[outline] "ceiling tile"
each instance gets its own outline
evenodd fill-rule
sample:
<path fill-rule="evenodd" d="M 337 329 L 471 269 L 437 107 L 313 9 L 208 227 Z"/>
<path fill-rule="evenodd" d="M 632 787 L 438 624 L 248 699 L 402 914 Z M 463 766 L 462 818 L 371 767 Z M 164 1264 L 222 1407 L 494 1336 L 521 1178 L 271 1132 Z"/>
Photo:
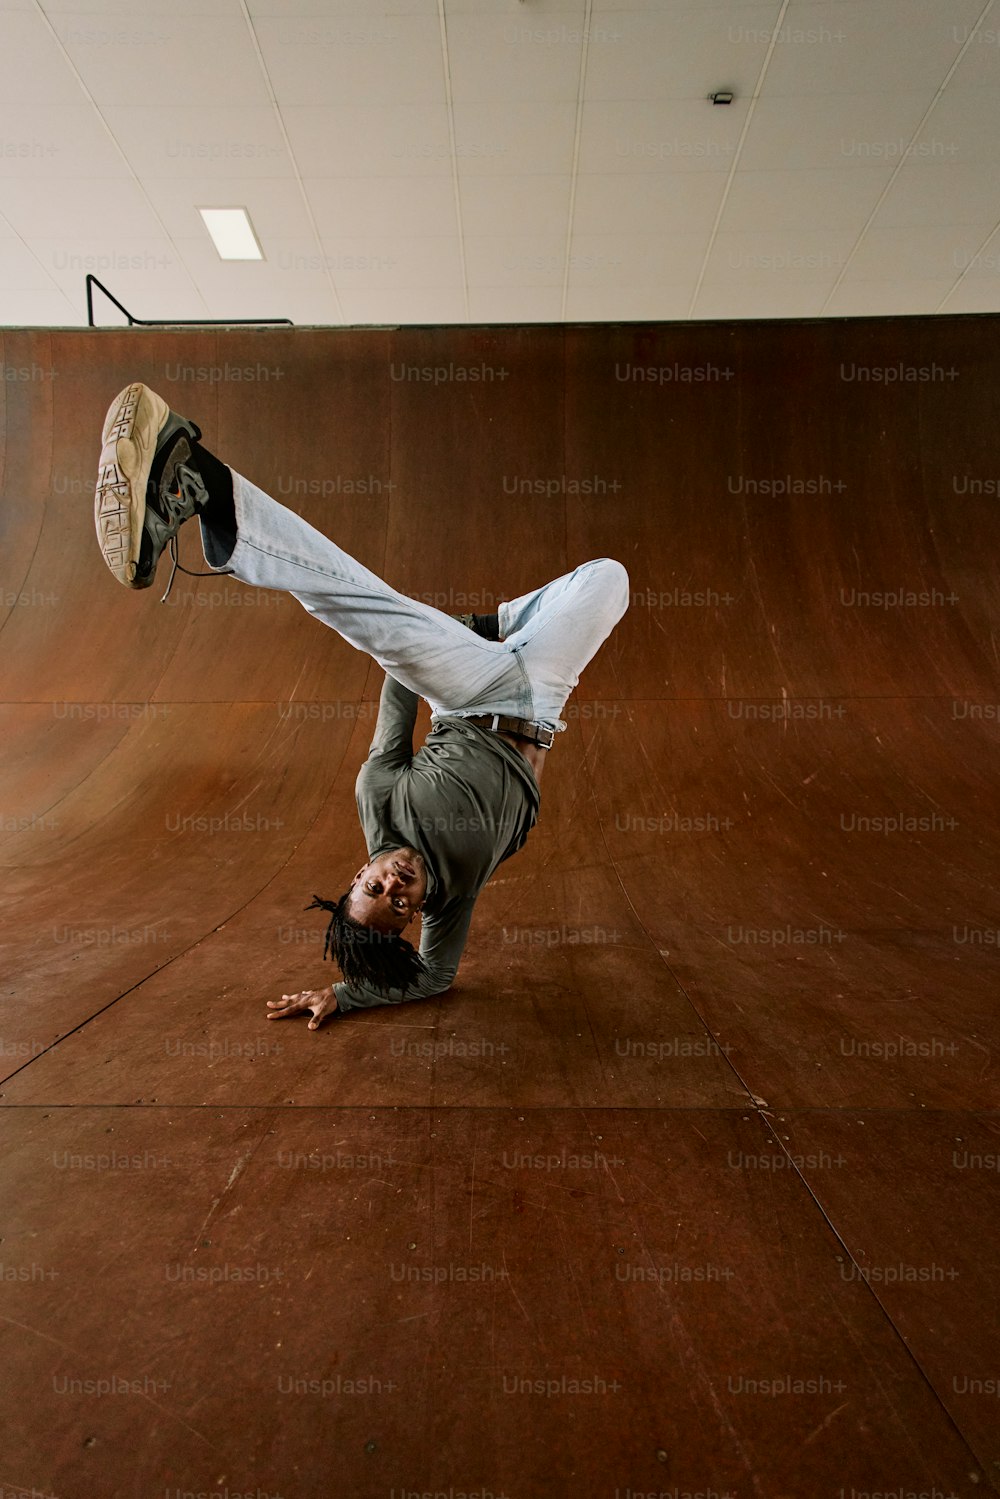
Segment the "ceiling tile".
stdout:
<path fill-rule="evenodd" d="M 1000 275 L 995 275 L 992 280 L 976 279 L 968 277 L 961 281 L 941 307 L 935 309 L 947 314 L 956 313 L 1000 313 Z"/>
<path fill-rule="evenodd" d="M 311 239 L 278 239 L 269 246 L 269 259 L 263 262 L 223 262 L 205 237 L 179 241 L 175 248 L 189 276 L 195 280 L 207 309 L 206 315 L 215 318 L 290 318 L 294 321 L 340 322 L 335 271 L 327 271 L 325 259 Z"/>
<path fill-rule="evenodd" d="M 981 8 L 978 0 L 920 0 L 880 0 L 875 6 L 868 0 L 840 0 L 835 6 L 824 0 L 820 3 L 791 5 L 777 34 L 778 39 L 768 67 L 766 83 L 768 96 L 837 94 L 845 92 L 893 94 L 910 90 L 924 90 L 929 100 L 944 79 L 961 48 L 962 21 L 971 21 Z"/>
<path fill-rule="evenodd" d="M 410 289 L 461 285 L 461 263 L 457 235 L 428 238 L 350 237 L 330 235 L 323 238 L 322 250 L 339 289 L 352 287 L 369 289 L 406 287 Z"/>
<path fill-rule="evenodd" d="M 565 319 L 569 322 L 675 320 L 686 318 L 694 282 L 689 285 L 677 286 L 661 283 L 650 286 L 578 286 L 568 289 Z"/>
<path fill-rule="evenodd" d="M 488 238 L 466 235 L 464 241 L 467 273 L 470 285 L 513 288 L 520 287 L 561 287 L 564 277 L 566 254 L 566 236 L 521 236 L 509 234 Z"/>
<path fill-rule="evenodd" d="M 563 23 L 580 24 L 584 17 L 586 0 L 532 0 L 531 11 L 523 15 L 523 19 L 540 26 Z M 453 17 L 471 13 L 482 14 L 496 13 L 497 7 L 496 0 L 443 0 L 449 25 Z M 520 12 L 515 13 L 511 5 L 510 14 L 521 16 Z"/>
<path fill-rule="evenodd" d="M 515 109 L 500 102 L 474 103 L 457 103 L 454 107 L 456 156 L 465 175 L 569 174 L 572 165 L 576 110 L 572 103 L 539 103 L 520 102 Z"/>
<path fill-rule="evenodd" d="M 1000 235 L 994 230 L 984 237 L 978 247 L 966 256 L 963 249 L 954 255 L 954 261 L 961 275 L 969 280 L 994 282 L 1000 284 Z"/>
<path fill-rule="evenodd" d="M 299 237 L 306 240 L 314 237 L 300 186 L 292 177 L 213 178 L 191 177 L 167 178 L 145 177 L 144 183 L 150 199 L 168 234 L 175 239 L 202 239 L 210 246 L 210 238 L 198 212 L 199 207 L 241 207 L 246 208 L 266 257 L 272 240 Z"/>
<path fill-rule="evenodd" d="M 83 13 L 60 13 L 52 21 L 68 54 L 98 104 L 138 105 L 160 94 L 175 111 L 198 106 L 207 98 L 219 105 L 248 106 L 267 103 L 268 95 L 249 31 L 242 16 L 166 13 L 142 17 L 130 16 L 113 22 L 107 15 L 90 11 Z"/>
<path fill-rule="evenodd" d="M 814 318 L 820 315 L 827 289 L 819 283 L 786 284 L 774 277 L 753 286 L 725 283 L 703 283 L 692 314 L 695 319 L 735 320 L 748 318 Z"/>
<path fill-rule="evenodd" d="M 981 222 L 985 219 L 1000 219 L 1000 174 L 989 172 L 974 164 L 953 163 L 946 165 L 925 163 L 908 159 L 895 178 L 875 221 L 878 228 L 948 223 L 957 225 Z"/>
<path fill-rule="evenodd" d="M 397 288 L 384 292 L 356 289 L 345 295 L 345 320 L 352 325 L 373 325 L 463 323 L 470 320 L 466 316 L 464 298 L 461 291 L 442 288 Z"/>
<path fill-rule="evenodd" d="M 281 110 L 298 167 L 303 177 L 382 177 L 452 175 L 451 150 L 446 107 L 442 104 L 429 105 L 308 107 L 288 104 Z"/>
<path fill-rule="evenodd" d="M 92 180 L 129 176 L 129 170 L 107 129 L 91 106 L 8 106 L 4 103 L 0 108 L 0 178 L 63 178 L 71 176 Z"/>
<path fill-rule="evenodd" d="M 554 13 L 543 18 L 529 11 L 512 7 L 487 13 L 457 13 L 449 17 L 447 32 L 452 99 L 457 103 L 476 103 L 496 99 L 509 106 L 527 101 L 577 100 L 582 44 L 581 16 L 568 13 Z"/>
<path fill-rule="evenodd" d="M 580 173 L 648 174 L 708 171 L 729 173 L 746 115 L 746 105 L 736 104 L 720 109 L 700 99 L 659 103 L 637 102 L 588 102 L 582 112 L 579 166 Z"/>
<path fill-rule="evenodd" d="M 167 241 L 153 239 L 135 240 L 116 237 L 112 247 L 106 239 L 37 239 L 30 242 L 31 248 L 54 281 L 73 301 L 85 306 L 85 277 L 89 273 L 94 275 L 139 318 L 180 317 L 186 315 L 181 309 L 190 306 L 193 287 L 176 248 Z M 199 303 L 191 315 L 198 316 L 203 311 Z"/>
<path fill-rule="evenodd" d="M 703 8 L 705 0 L 593 0 L 593 15 L 598 18 L 606 14 L 610 15 L 625 11 L 667 10 L 677 18 L 679 24 L 683 24 L 687 14 Z M 761 0 L 731 0 L 727 9 L 737 16 L 750 9 L 759 8 Z M 771 9 L 775 21 L 780 12 L 782 0 L 774 0 Z"/>
<path fill-rule="evenodd" d="M 716 173 L 671 172 L 657 175 L 631 173 L 618 176 L 608 173 L 585 173 L 578 176 L 574 208 L 574 231 L 584 234 L 599 234 L 613 227 L 618 234 L 670 234 L 681 230 L 709 237 L 723 195 L 725 179 Z"/>
<path fill-rule="evenodd" d="M 310 18 L 321 24 L 331 16 L 351 22 L 360 34 L 369 26 L 380 24 L 383 18 L 399 15 L 422 15 L 437 16 L 437 0 L 382 0 L 378 7 L 378 17 L 373 22 L 371 0 L 246 0 L 251 17 Z"/>
<path fill-rule="evenodd" d="M 85 298 L 71 299 L 55 288 L 22 288 L 0 281 L 0 326 L 9 327 L 46 326 L 50 327 L 87 326 Z"/>
<path fill-rule="evenodd" d="M 863 280 L 898 280 L 903 281 L 944 279 L 954 281 L 970 263 L 993 229 L 994 220 L 988 224 L 952 226 L 910 226 L 904 229 L 872 227 L 860 242 L 850 264 L 848 278 L 852 283 Z"/>
<path fill-rule="evenodd" d="M 106 22 L 126 27 L 137 18 L 168 18 L 175 15 L 196 16 L 204 13 L 204 0 L 91 0 L 91 10 L 87 13 L 95 18 L 106 18 Z M 79 13 L 81 0 L 44 0 L 44 9 L 50 15 Z M 240 0 L 212 0 L 214 14 L 237 16 L 241 14 Z"/>
<path fill-rule="evenodd" d="M 334 98 L 340 107 L 355 104 L 372 106 L 443 102 L 445 95 L 440 28 L 436 15 L 381 14 L 360 23 L 355 17 L 339 15 L 290 19 L 284 15 L 258 17 L 255 28 L 271 82 L 279 98 L 293 100 L 300 106 L 324 105 Z"/>
<path fill-rule="evenodd" d="M 949 21 L 949 28 L 956 42 L 965 49 L 949 87 L 997 87 L 1000 83 L 1000 19 L 994 7 L 985 19 L 985 23 L 977 28 L 974 23 L 983 8 L 973 0 L 972 8 L 977 14 L 961 17 L 956 14 Z"/>
<path fill-rule="evenodd" d="M 455 190 L 451 177 L 431 178 L 401 177 L 359 178 L 313 178 L 304 184 L 320 233 L 326 235 L 366 235 L 399 238 L 410 235 L 420 237 L 437 235 L 456 226 Z"/>
<path fill-rule="evenodd" d="M 709 242 L 704 234 L 675 231 L 666 235 L 639 234 L 623 235 L 612 234 L 594 235 L 574 234 L 572 242 L 571 284 L 575 285 L 628 285 L 654 286 L 660 281 L 678 283 L 690 279 L 693 285 L 702 263 Z"/>
<path fill-rule="evenodd" d="M 862 228 L 892 174 L 892 166 L 881 166 L 787 171 L 737 171 L 731 184 L 720 228 L 729 232 L 809 229 Z"/>
<path fill-rule="evenodd" d="M 471 322 L 506 323 L 553 323 L 561 321 L 561 287 L 510 287 L 485 285 L 469 288 L 469 314 Z"/>
<path fill-rule="evenodd" d="M 864 167 L 899 163 L 934 93 L 909 91 L 897 94 L 818 95 L 809 97 L 761 98 L 757 104 L 740 159 L 740 168 L 749 171 L 782 169 Z"/>
<path fill-rule="evenodd" d="M 310 286 L 316 298 L 318 320 L 338 320 L 333 308 L 356 290 L 393 299 L 399 287 L 411 289 L 462 286 L 461 265 L 456 238 L 390 240 L 330 238 L 317 245 L 313 239 L 273 239 L 269 244 L 266 262 L 222 262 L 211 245 L 202 238 L 180 241 L 175 247 L 201 288 L 214 297 L 240 289 L 266 296 L 276 306 L 262 310 L 261 315 L 286 316 L 299 286 Z"/>
<path fill-rule="evenodd" d="M 850 230 L 776 229 L 765 231 L 722 232 L 716 236 L 705 272 L 706 282 L 734 284 L 745 283 L 764 286 L 772 281 L 792 286 L 807 282 L 817 282 L 830 287 L 847 264 L 857 236 Z"/>
<path fill-rule="evenodd" d="M 85 97 L 57 42 L 37 10 L 3 13 L 2 42 L 0 49 L 0 95 L 6 112 L 12 105 L 25 104 L 33 107 L 47 105 L 76 105 L 85 102 Z"/>
<path fill-rule="evenodd" d="M 914 143 L 913 157 L 920 160 L 949 162 L 957 164 L 980 162 L 1000 163 L 1000 107 L 996 90 L 989 88 L 959 88 L 951 85 L 945 91 Z"/>
<path fill-rule="evenodd" d="M 269 107 L 230 108 L 209 106 L 176 111 L 165 101 L 155 106 L 139 107 L 106 106 L 102 112 L 135 172 L 158 178 L 241 178 L 272 177 L 290 170 L 290 163 L 273 110 Z"/>
<path fill-rule="evenodd" d="M 918 281 L 889 280 L 851 281 L 846 279 L 839 286 L 824 310 L 825 316 L 881 316 L 928 315 L 937 311 L 939 305 L 954 283 L 946 279 L 937 279 Z"/>
<path fill-rule="evenodd" d="M 50 290 L 58 286 L 50 264 L 30 246 L 19 237 L 8 235 L 0 239 L 0 286 Z"/>
<path fill-rule="evenodd" d="M 65 237 L 71 229 L 73 236 L 97 240 L 107 232 L 108 194 L 95 189 L 94 181 L 79 177 L 47 178 L 10 178 L 0 186 L 0 204 L 7 219 L 23 237 L 54 239 Z M 156 238 L 161 231 L 159 222 L 139 186 L 132 179 L 114 183 L 115 235 L 130 238 Z"/>
<path fill-rule="evenodd" d="M 687 99 L 705 102 L 710 91 L 723 88 L 735 91 L 739 99 L 751 94 L 764 59 L 776 9 L 772 3 L 745 6 L 736 22 L 730 7 L 704 5 L 679 15 L 673 10 L 623 11 L 609 17 L 592 19 L 587 71 L 587 101 L 634 100 L 661 101 Z"/>
<path fill-rule="evenodd" d="M 533 233 L 543 236 L 565 236 L 567 231 L 571 181 L 569 175 L 471 176 L 460 170 L 459 185 L 463 230 L 466 235 L 480 236 Z"/>

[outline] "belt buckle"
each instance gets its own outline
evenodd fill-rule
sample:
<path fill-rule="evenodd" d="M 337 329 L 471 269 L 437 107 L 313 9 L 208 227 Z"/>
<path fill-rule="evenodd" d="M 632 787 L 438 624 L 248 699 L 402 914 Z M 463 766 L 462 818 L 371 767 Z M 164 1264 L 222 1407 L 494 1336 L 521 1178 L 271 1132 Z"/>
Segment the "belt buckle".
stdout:
<path fill-rule="evenodd" d="M 536 725 L 537 736 L 535 741 L 542 749 L 552 749 L 555 737 L 555 731 L 542 725 Z"/>

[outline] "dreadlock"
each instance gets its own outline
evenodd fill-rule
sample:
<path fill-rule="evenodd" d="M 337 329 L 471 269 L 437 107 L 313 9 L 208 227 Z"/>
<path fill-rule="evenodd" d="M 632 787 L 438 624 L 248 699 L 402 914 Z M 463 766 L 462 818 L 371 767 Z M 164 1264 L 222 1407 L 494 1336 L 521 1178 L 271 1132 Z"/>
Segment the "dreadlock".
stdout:
<path fill-rule="evenodd" d="M 426 968 L 414 946 L 396 933 L 384 933 L 358 922 L 348 914 L 347 907 L 351 893 L 349 889 L 335 903 L 316 896 L 306 910 L 317 908 L 327 910 L 331 915 L 325 938 L 324 959 L 330 957 L 338 964 L 345 982 L 352 984 L 366 984 L 386 994 L 391 989 L 399 989 L 404 995 L 410 985 L 415 984 Z"/>

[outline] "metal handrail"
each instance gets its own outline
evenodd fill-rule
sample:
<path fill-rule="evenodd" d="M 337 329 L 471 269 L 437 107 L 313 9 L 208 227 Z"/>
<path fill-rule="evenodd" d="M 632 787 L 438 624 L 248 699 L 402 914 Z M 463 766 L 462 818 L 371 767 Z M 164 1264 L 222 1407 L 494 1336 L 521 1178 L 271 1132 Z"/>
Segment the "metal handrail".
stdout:
<path fill-rule="evenodd" d="M 187 320 L 165 319 L 141 319 L 134 317 L 114 295 L 93 274 L 87 273 L 86 280 L 88 326 L 95 327 L 93 312 L 93 287 L 97 286 L 106 296 L 127 318 L 130 326 L 152 327 L 157 326 L 244 326 L 273 325 L 294 326 L 292 320 L 287 318 L 225 319 L 205 319 Z"/>

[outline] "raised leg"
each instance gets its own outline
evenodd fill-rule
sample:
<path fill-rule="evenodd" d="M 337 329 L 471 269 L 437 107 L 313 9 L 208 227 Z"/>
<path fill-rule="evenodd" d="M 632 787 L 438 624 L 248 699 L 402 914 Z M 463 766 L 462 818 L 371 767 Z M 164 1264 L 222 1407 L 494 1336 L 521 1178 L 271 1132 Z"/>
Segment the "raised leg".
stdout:
<path fill-rule="evenodd" d="M 558 718 L 581 673 L 625 613 L 629 604 L 629 579 L 624 565 L 614 559 L 600 558 L 588 562 L 539 589 L 499 606 L 500 631 L 506 646 L 521 657 L 532 691 L 535 717 L 545 722 Z"/>
<path fill-rule="evenodd" d="M 307 610 L 358 649 L 370 654 L 390 675 L 428 701 L 434 714 L 496 712 L 520 717 L 531 716 L 531 697 L 524 671 L 505 643 L 484 640 L 442 611 L 399 592 L 292 511 L 231 469 L 236 540 L 231 552 L 221 538 L 210 506 L 200 518 L 207 561 L 246 583 L 290 592 Z"/>

